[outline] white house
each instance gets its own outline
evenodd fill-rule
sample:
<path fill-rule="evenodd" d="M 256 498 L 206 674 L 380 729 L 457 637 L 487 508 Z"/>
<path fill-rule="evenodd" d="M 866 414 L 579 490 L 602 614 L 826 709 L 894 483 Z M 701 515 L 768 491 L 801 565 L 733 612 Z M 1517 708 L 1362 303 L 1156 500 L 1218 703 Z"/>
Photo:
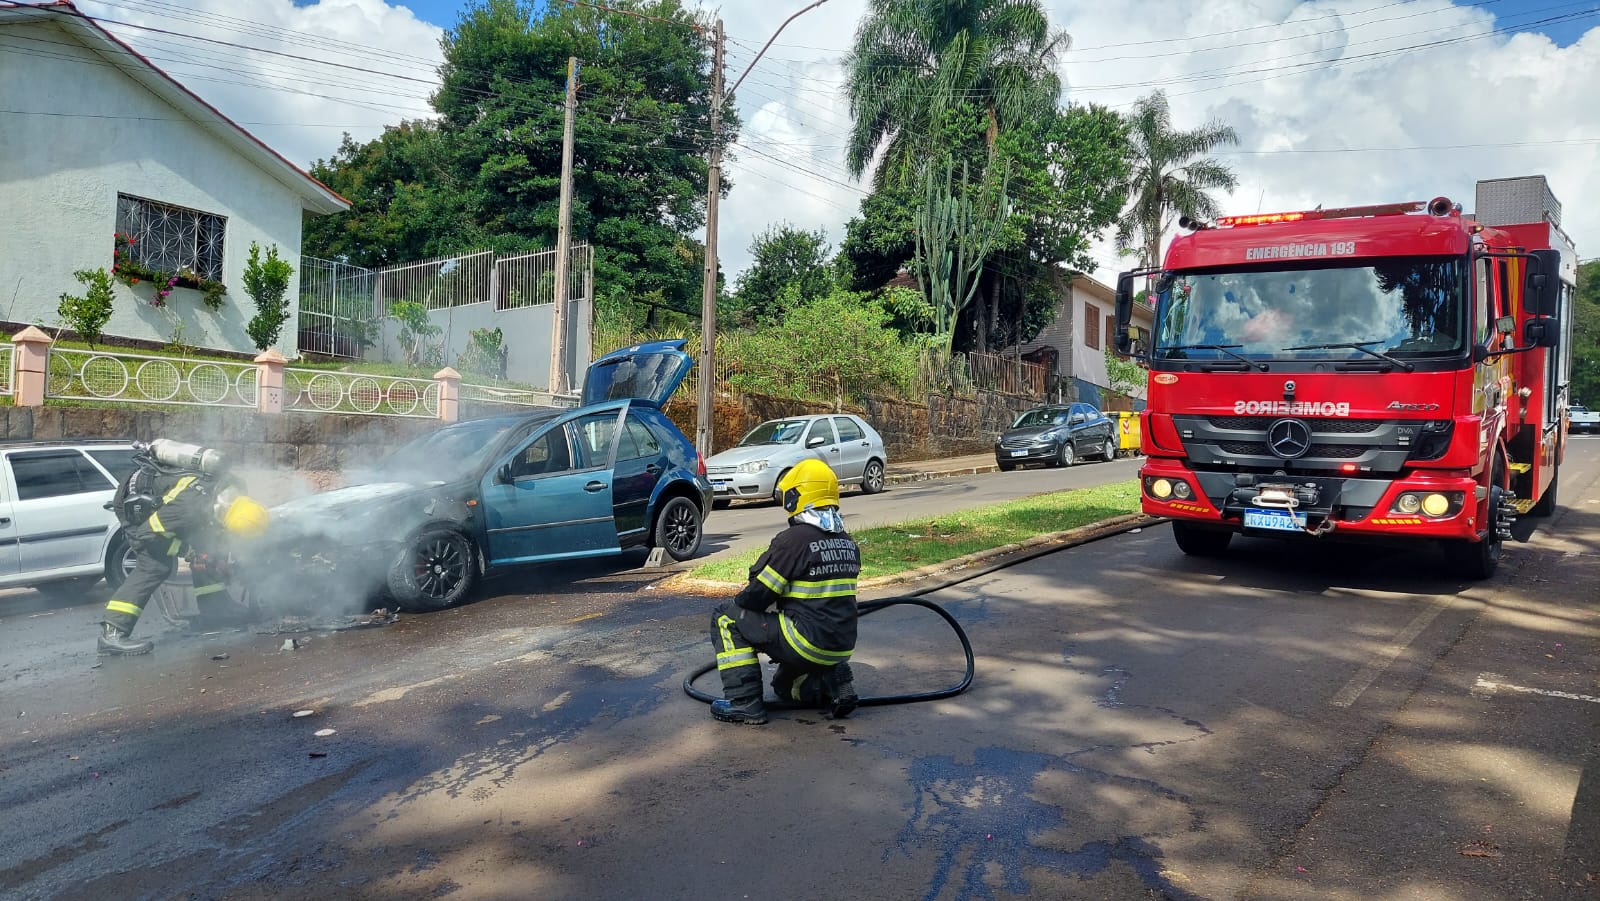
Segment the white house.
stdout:
<path fill-rule="evenodd" d="M 1085 274 L 1075 272 L 1068 275 L 1058 289 L 1059 299 L 1057 317 L 1032 340 L 1017 348 L 1023 355 L 1049 347 L 1056 352 L 1057 376 L 1073 385 L 1074 395 L 1062 399 L 1084 401 L 1103 408 L 1109 383 L 1104 353 L 1115 336 L 1115 290 Z M 1132 324 L 1147 334 L 1153 325 L 1153 313 L 1146 304 L 1135 303 Z M 1131 394 L 1136 398 L 1143 398 L 1145 389 L 1141 386 Z"/>
<path fill-rule="evenodd" d="M 117 305 L 104 334 L 242 352 L 255 350 L 244 328 L 256 309 L 244 291 L 242 275 L 251 243 L 275 247 L 296 271 L 288 292 L 292 313 L 280 339 L 279 350 L 293 351 L 303 212 L 330 214 L 348 209 L 348 202 L 267 146 L 66 2 L 23 4 L 0 0 L 0 207 L 8 219 L 0 237 L 0 322 L 56 326 L 61 293 L 84 294 L 75 270 L 113 269 L 114 233 L 133 234 L 132 259 L 151 268 L 220 282 L 227 289 L 219 311 L 202 304 L 202 291 L 179 286 L 160 307 L 152 305 L 155 285 L 115 286 Z"/>

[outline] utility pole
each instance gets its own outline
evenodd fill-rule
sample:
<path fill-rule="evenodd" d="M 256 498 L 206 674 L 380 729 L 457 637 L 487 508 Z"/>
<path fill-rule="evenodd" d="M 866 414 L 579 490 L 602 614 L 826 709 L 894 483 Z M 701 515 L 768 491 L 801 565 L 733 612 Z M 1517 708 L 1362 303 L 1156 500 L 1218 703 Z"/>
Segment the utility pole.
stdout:
<path fill-rule="evenodd" d="M 557 239 L 555 257 L 553 297 L 552 350 L 549 389 L 552 394 L 563 394 L 571 389 L 568 378 L 570 277 L 570 223 L 574 146 L 574 127 L 578 82 L 578 60 L 569 56 L 564 117 L 564 128 Z"/>
<path fill-rule="evenodd" d="M 708 157 L 708 179 L 707 212 L 701 320 L 701 345 L 696 435 L 696 448 L 704 458 L 713 455 L 714 350 L 716 331 L 716 304 L 718 261 L 717 243 L 721 164 L 721 109 L 726 97 L 723 92 L 724 38 L 723 23 L 719 18 L 715 24 L 710 115 L 710 145 Z"/>
<path fill-rule="evenodd" d="M 723 22 L 718 18 L 715 26 L 710 119 L 710 137 L 705 256 L 701 319 L 701 343 L 696 448 L 704 457 L 712 454 L 712 408 L 714 397 L 714 348 L 716 332 L 716 278 L 718 270 L 717 240 L 721 166 L 721 108 L 781 32 L 798 16 L 820 6 L 829 0 L 814 1 L 788 17 L 771 36 L 728 90 L 723 90 L 724 46 Z"/>

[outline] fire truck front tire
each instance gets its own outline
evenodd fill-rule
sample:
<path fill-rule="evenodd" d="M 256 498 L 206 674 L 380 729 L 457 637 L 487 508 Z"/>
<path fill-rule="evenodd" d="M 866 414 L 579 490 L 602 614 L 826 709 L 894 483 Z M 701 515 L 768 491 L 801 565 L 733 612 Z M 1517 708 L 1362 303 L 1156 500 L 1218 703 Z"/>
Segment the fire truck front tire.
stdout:
<path fill-rule="evenodd" d="M 1183 553 L 1190 556 L 1207 557 L 1219 556 L 1225 552 L 1229 545 L 1233 536 L 1231 531 L 1203 527 L 1175 520 L 1172 524 L 1174 537 L 1179 548 Z"/>
<path fill-rule="evenodd" d="M 1495 574 L 1501 557 L 1502 540 L 1499 536 L 1499 508 L 1504 492 L 1499 486 L 1493 486 L 1491 490 L 1488 506 L 1488 523 L 1484 538 L 1479 541 L 1449 541 L 1444 543 L 1443 549 L 1450 569 L 1462 577 L 1476 581 L 1487 580 Z"/>

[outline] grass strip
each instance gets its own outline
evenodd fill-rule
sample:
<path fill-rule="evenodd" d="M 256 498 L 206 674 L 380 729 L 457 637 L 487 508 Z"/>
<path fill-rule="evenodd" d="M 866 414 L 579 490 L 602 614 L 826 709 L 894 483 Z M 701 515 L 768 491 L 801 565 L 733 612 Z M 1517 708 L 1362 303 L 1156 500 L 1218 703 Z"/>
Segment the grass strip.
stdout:
<path fill-rule="evenodd" d="M 1023 541 L 1040 535 L 1063 531 L 1139 511 L 1141 505 L 1137 479 L 1108 485 L 1036 495 L 997 504 L 851 532 L 863 552 L 862 579 L 891 575 Z M 702 564 L 688 573 L 690 579 L 739 584 L 747 582 L 749 569 L 761 553 L 757 550 Z"/>

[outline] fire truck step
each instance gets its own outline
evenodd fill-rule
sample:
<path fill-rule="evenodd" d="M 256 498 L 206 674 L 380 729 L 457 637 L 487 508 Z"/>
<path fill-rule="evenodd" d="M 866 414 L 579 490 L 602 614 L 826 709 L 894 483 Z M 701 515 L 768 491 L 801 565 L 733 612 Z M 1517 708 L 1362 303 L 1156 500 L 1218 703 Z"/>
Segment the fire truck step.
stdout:
<path fill-rule="evenodd" d="M 1525 474 L 1531 470 L 1532 465 L 1528 463 L 1523 463 L 1513 462 L 1507 464 L 1508 468 L 1520 474 Z"/>
<path fill-rule="evenodd" d="M 1533 508 L 1537 502 L 1533 500 L 1523 499 L 1518 498 L 1510 503 L 1515 507 L 1520 515 L 1529 513 Z"/>

